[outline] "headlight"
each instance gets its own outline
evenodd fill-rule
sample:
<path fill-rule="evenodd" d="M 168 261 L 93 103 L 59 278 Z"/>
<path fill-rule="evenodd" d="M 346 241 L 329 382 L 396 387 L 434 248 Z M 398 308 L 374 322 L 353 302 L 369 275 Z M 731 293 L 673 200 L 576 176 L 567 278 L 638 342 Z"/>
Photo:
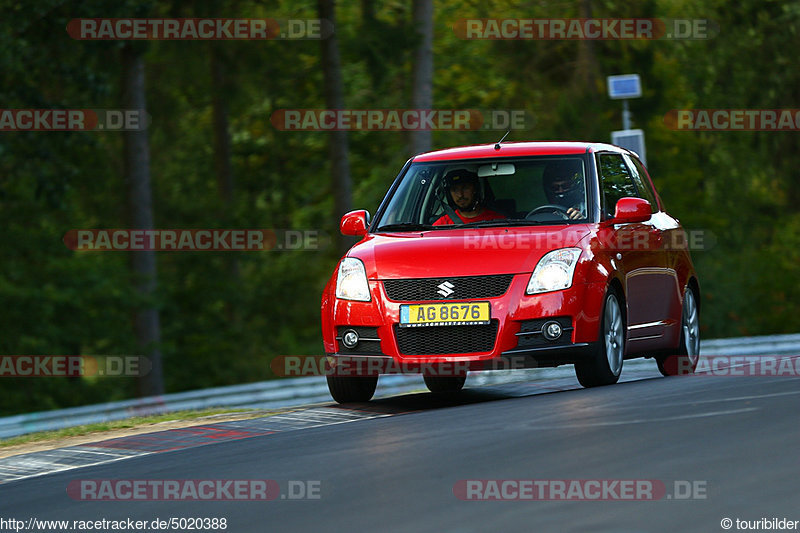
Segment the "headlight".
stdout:
<path fill-rule="evenodd" d="M 371 298 L 364 265 L 361 260 L 354 258 L 345 258 L 340 263 L 337 277 L 336 288 L 336 297 L 340 299 L 360 301 L 370 301 Z"/>
<path fill-rule="evenodd" d="M 527 285 L 526 294 L 534 294 L 565 289 L 571 287 L 575 268 L 582 250 L 578 248 L 566 248 L 549 252 L 540 259 Z"/>

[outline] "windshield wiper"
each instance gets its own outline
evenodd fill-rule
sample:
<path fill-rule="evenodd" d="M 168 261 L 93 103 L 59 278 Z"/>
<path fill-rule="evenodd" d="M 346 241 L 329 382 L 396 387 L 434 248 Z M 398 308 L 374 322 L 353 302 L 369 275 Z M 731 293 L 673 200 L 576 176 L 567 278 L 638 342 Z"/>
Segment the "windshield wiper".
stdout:
<path fill-rule="evenodd" d="M 495 219 L 493 220 L 488 220 L 469 223 L 464 224 L 457 227 L 484 227 L 507 226 L 518 226 L 539 225 L 549 223 L 542 221 L 537 221 L 522 219 Z"/>
<path fill-rule="evenodd" d="M 409 223 L 397 223 L 393 224 L 389 224 L 378 227 L 376 231 L 415 231 L 435 229 L 435 226 L 429 224 Z"/>

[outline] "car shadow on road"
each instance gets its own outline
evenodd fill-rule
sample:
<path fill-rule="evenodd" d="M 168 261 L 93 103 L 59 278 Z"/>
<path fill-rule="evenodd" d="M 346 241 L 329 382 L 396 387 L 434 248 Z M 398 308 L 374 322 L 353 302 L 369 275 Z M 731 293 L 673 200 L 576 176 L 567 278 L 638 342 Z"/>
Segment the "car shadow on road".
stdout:
<path fill-rule="evenodd" d="M 458 393 L 442 394 L 427 392 L 402 393 L 392 396 L 374 399 L 369 402 L 342 404 L 329 404 L 334 408 L 389 415 L 463 406 L 478 403 L 516 399 L 533 396 L 572 392 L 612 390 L 623 385 L 651 380 L 662 380 L 661 376 L 646 373 L 624 376 L 615 386 L 583 389 L 574 378 L 536 379 L 516 382 L 467 387 Z"/>
<path fill-rule="evenodd" d="M 528 381 L 468 387 L 459 392 L 446 394 L 426 392 L 416 392 L 375 399 L 369 402 L 341 404 L 331 404 L 331 407 L 369 412 L 379 414 L 397 414 L 454 407 L 486 402 L 512 399 L 535 395 L 555 393 L 581 389 L 573 380 L 543 381 Z"/>

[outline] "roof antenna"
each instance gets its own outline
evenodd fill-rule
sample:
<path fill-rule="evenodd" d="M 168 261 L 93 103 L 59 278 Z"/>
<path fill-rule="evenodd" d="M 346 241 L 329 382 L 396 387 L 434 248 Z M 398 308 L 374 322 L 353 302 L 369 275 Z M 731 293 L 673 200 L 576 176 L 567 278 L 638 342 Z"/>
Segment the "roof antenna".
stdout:
<path fill-rule="evenodd" d="M 503 142 L 510 133 L 510 130 L 508 130 L 504 136 L 495 144 L 494 149 L 496 150 L 500 150 L 501 148 L 500 144 Z"/>

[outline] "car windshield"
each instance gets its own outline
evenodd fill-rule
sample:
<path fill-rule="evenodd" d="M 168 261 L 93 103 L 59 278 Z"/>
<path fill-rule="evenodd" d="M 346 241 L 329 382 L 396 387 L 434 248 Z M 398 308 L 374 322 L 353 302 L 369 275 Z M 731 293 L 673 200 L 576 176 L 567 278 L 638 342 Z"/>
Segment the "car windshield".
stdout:
<path fill-rule="evenodd" d="M 445 161 L 412 164 L 376 221 L 373 231 L 415 231 L 431 229 L 445 229 L 454 225 L 473 227 L 561 224 L 587 221 L 589 211 L 585 159 L 580 156 L 542 156 L 522 159 L 472 160 Z"/>

